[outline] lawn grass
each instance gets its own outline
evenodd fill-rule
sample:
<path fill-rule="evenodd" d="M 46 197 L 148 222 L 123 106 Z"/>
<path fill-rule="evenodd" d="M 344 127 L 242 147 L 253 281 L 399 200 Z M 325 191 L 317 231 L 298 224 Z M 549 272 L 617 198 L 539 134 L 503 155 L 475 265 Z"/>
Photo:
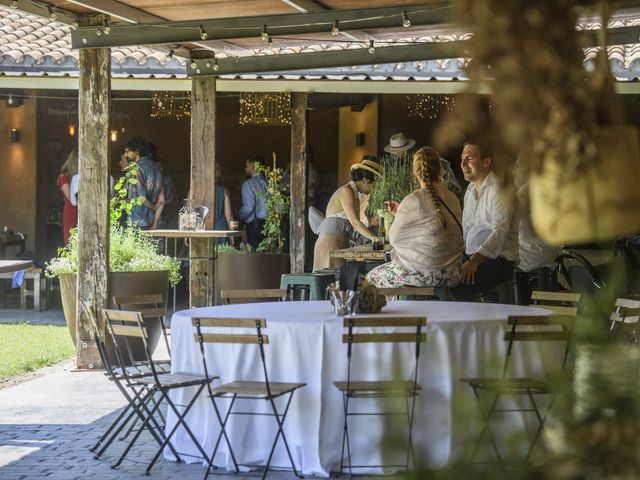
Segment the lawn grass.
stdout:
<path fill-rule="evenodd" d="M 66 326 L 32 325 L 22 323 L 20 324 L 0 324 L 0 381 L 27 372 L 73 357 L 75 348 L 71 340 Z"/>

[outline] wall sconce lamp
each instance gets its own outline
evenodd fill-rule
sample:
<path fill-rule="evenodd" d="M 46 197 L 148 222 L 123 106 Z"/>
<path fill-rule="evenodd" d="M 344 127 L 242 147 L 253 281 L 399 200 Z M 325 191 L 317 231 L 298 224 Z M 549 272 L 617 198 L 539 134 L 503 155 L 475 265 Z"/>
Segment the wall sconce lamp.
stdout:
<path fill-rule="evenodd" d="M 70 123 L 68 126 L 68 128 L 69 136 L 74 137 L 76 134 L 76 126 L 74 123 Z"/>
<path fill-rule="evenodd" d="M 11 143 L 19 143 L 20 141 L 21 136 L 20 134 L 20 130 L 13 128 L 10 133 L 11 133 L 10 138 L 11 136 Z"/>

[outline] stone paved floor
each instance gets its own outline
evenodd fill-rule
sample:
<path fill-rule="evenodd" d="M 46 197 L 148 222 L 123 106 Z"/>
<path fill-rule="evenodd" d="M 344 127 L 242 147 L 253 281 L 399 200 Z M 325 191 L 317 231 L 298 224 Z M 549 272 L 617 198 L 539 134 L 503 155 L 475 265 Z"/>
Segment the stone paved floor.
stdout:
<path fill-rule="evenodd" d="M 99 372 L 74 372 L 72 362 L 65 363 L 43 369 L 34 377 L 16 385 L 0 389 L 0 479 L 5 480 L 31 479 L 78 480 L 136 479 L 140 478 L 189 480 L 202 478 L 205 470 L 199 463 L 187 465 L 160 460 L 153 469 L 150 477 L 144 477 L 146 459 L 150 459 L 155 451 L 155 444 L 150 436 L 141 440 L 141 446 L 132 451 L 131 459 L 139 459 L 141 463 L 126 460 L 118 469 L 111 469 L 110 465 L 117 457 L 121 445 L 111 447 L 101 459 L 95 460 L 88 449 L 109 424 L 124 403 L 124 399 L 114 386 Z M 277 480 L 294 479 L 292 474 L 272 473 L 268 478 Z M 256 478 L 247 476 L 210 475 L 209 479 L 224 478 Z"/>

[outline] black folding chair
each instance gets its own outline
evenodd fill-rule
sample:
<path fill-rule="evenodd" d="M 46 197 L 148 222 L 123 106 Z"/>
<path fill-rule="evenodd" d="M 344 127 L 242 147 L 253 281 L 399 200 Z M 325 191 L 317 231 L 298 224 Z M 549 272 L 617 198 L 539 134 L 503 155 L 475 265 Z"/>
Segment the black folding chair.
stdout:
<path fill-rule="evenodd" d="M 90 449 L 96 459 L 100 458 L 127 425 L 134 426 L 137 420 L 143 420 L 149 413 L 149 403 L 153 402 L 154 398 L 147 385 L 128 382 L 127 380 L 152 374 L 150 367 L 139 364 L 135 366 L 130 365 L 126 367 L 128 374 L 127 378 L 122 376 L 118 367 L 112 364 L 111 358 L 107 352 L 108 347 L 103 334 L 103 329 L 99 327 L 93 311 L 87 304 L 83 307 L 90 321 L 97 347 L 107 378 L 115 384 L 127 401 L 127 405 L 97 441 Z M 159 422 L 152 416 L 150 420 L 151 425 L 148 430 L 158 444 L 161 445 L 164 437 L 164 430 L 163 419 Z M 169 449 L 177 456 L 170 444 Z M 114 344 L 110 336 L 110 345 Z"/>
<path fill-rule="evenodd" d="M 148 391 L 147 395 L 159 397 L 145 416 L 140 427 L 134 435 L 118 460 L 111 468 L 119 466 L 136 442 L 143 430 L 148 430 L 153 422 L 154 415 L 158 410 L 162 402 L 166 402 L 169 408 L 176 415 L 176 422 L 171 431 L 165 433 L 161 444 L 146 469 L 144 474 L 148 474 L 167 445 L 180 462 L 180 456 L 187 456 L 183 453 L 177 454 L 175 449 L 171 443 L 171 439 L 181 425 L 204 459 L 208 462 L 209 458 L 185 420 L 188 413 L 206 385 L 218 377 L 196 375 L 189 373 L 163 373 L 157 368 L 147 341 L 147 332 L 143 324 L 144 318 L 140 312 L 113 310 L 102 310 L 108 331 L 113 338 L 116 346 L 115 352 L 120 366 L 120 373 L 127 383 L 133 387 L 146 387 Z M 130 376 L 127 363 L 118 345 L 120 340 L 125 343 L 130 338 L 140 339 L 143 344 L 151 374 L 147 376 Z M 169 396 L 170 391 L 186 387 L 195 387 L 196 391 L 191 397 L 187 404 L 177 404 Z"/>
<path fill-rule="evenodd" d="M 278 440 L 282 438 L 294 475 L 301 477 L 295 465 L 283 428 L 284 423 L 295 391 L 307 384 L 303 383 L 292 383 L 274 382 L 269 379 L 265 358 L 264 345 L 269 343 L 269 336 L 262 334 L 267 325 L 265 319 L 249 318 L 193 318 L 192 323 L 196 328 L 195 339 L 199 344 L 206 379 L 218 378 L 210 375 L 211 370 L 207 361 L 204 348 L 207 343 L 224 344 L 253 344 L 258 346 L 262 365 L 262 381 L 236 380 L 213 388 L 208 380 L 207 386 L 212 404 L 220 426 L 220 431 L 210 458 L 204 479 L 208 476 L 213 466 L 213 462 L 221 441 L 224 437 L 237 474 L 241 465 L 237 461 L 226 431 L 226 425 L 231 415 L 248 415 L 273 416 L 277 424 L 277 431 L 262 476 L 263 480 L 268 473 Z M 233 410 L 236 399 L 268 401 L 273 413 L 264 413 Z M 223 417 L 215 400 L 219 398 L 231 399 L 229 406 Z M 284 410 L 278 410 L 275 400 L 280 397 L 286 398 Z M 229 333 L 229 329 L 255 329 L 254 333 Z M 217 328 L 217 332 L 204 333 L 203 328 Z"/>
<path fill-rule="evenodd" d="M 359 317 L 353 316 L 344 318 L 344 326 L 347 330 L 342 341 L 347 344 L 347 381 L 334 381 L 334 385 L 343 395 L 344 418 L 341 457 L 340 473 L 344 472 L 345 447 L 347 452 L 347 469 L 351 477 L 354 469 L 379 467 L 404 468 L 408 471 L 411 463 L 415 467 L 415 455 L 413 449 L 412 437 L 416 398 L 421 387 L 417 382 L 420 350 L 420 344 L 426 341 L 426 334 L 422 332 L 426 327 L 426 317 Z M 396 464 L 376 465 L 353 465 L 351 459 L 351 447 L 349 433 L 349 417 L 365 415 L 385 416 L 394 415 L 406 415 L 408 430 L 408 443 L 405 463 L 401 465 Z M 361 381 L 353 379 L 352 368 L 352 353 L 355 343 L 415 343 L 415 363 L 411 379 L 403 380 L 394 379 L 390 380 Z M 387 398 L 405 398 L 405 411 L 400 413 L 396 411 L 389 411 L 365 413 L 349 411 L 354 399 Z M 389 327 L 404 328 L 404 332 L 380 333 L 375 329 Z M 361 332 L 363 328 L 371 329 L 367 332 Z"/>
<path fill-rule="evenodd" d="M 468 461 L 473 462 L 483 437 L 487 434 L 498 462 L 503 467 L 503 461 L 496 440 L 492 432 L 490 423 L 494 414 L 512 412 L 533 412 L 537 420 L 538 426 L 530 443 L 525 459 L 528 459 L 544 426 L 546 415 L 552 405 L 554 397 L 553 383 L 557 381 L 557 376 L 549 375 L 543 380 L 524 377 L 515 377 L 509 376 L 509 368 L 513 349 L 515 342 L 536 342 L 559 341 L 566 343 L 561 364 L 560 373 L 564 371 L 567 363 L 570 346 L 569 339 L 576 316 L 560 315 L 548 316 L 508 316 L 508 330 L 505 334 L 504 340 L 508 342 L 507 349 L 501 377 L 477 378 L 464 378 L 460 380 L 468 384 L 472 389 L 479 406 L 484 422 L 482 430 L 475 442 Z M 499 400 L 505 396 L 518 396 L 528 398 L 530 407 L 526 408 L 499 408 Z M 544 415 L 541 411 L 534 397 L 538 395 L 548 395 L 552 395 Z M 488 411 L 484 411 L 480 396 L 480 391 L 487 391 L 494 395 Z"/>

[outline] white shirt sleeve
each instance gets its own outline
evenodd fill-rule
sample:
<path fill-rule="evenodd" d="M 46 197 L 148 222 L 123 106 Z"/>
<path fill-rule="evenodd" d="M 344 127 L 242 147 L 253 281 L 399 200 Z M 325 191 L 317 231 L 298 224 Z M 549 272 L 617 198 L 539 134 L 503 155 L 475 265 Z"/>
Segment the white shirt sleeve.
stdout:
<path fill-rule="evenodd" d="M 72 177 L 72 179 L 70 183 L 70 203 L 75 206 L 77 206 L 77 199 L 79 183 L 79 176 L 80 175 L 76 174 Z"/>
<path fill-rule="evenodd" d="M 492 229 L 490 234 L 477 251 L 487 258 L 495 259 L 502 253 L 507 241 L 511 220 L 508 209 L 503 197 L 495 187 L 491 192 L 492 196 L 486 204 L 489 214 Z"/>

